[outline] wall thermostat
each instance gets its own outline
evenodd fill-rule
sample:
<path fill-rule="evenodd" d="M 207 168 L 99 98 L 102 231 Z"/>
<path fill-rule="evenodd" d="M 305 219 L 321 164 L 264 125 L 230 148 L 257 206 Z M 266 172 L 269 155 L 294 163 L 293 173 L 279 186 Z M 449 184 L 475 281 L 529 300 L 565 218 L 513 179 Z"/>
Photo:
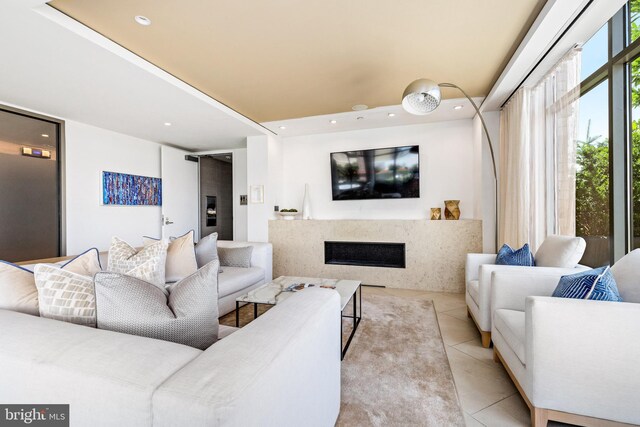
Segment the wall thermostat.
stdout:
<path fill-rule="evenodd" d="M 26 147 L 22 147 L 22 155 L 32 157 L 50 159 L 51 157 L 51 153 L 49 150 L 45 150 L 37 148 Z"/>

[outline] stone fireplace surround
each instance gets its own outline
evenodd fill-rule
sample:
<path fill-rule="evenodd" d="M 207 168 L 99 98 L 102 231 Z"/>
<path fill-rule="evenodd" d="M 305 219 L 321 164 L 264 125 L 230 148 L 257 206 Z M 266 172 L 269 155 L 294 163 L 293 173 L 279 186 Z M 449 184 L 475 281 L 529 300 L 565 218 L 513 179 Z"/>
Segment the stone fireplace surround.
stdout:
<path fill-rule="evenodd" d="M 482 220 L 437 221 L 421 220 L 297 220 L 293 221 L 273 220 L 269 222 L 269 240 L 273 245 L 273 259 L 274 277 L 285 275 L 361 280 L 364 284 L 400 288 L 450 292 L 464 292 L 464 268 L 467 252 L 482 252 Z M 398 243 L 405 245 L 406 268 L 325 264 L 325 242 L 355 242 Z"/>

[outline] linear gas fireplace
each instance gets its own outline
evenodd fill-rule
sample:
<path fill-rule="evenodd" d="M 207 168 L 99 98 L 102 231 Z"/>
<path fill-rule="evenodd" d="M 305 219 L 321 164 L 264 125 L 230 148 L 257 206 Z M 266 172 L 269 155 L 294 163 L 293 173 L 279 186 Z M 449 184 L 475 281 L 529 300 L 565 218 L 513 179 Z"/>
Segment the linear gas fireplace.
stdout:
<path fill-rule="evenodd" d="M 325 241 L 325 264 L 396 268 L 406 268 L 405 251 L 405 243 L 356 242 L 334 241 Z"/>

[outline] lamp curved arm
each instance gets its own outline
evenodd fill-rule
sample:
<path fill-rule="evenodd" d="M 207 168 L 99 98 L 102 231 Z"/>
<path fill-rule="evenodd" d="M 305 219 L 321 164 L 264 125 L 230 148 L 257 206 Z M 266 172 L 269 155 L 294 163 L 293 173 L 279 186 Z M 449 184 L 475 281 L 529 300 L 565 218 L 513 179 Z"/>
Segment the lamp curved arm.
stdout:
<path fill-rule="evenodd" d="M 485 120 L 478 107 L 471 97 L 460 87 L 452 83 L 439 83 L 438 86 L 458 89 L 470 101 L 481 121 L 484 131 L 486 135 L 490 151 L 495 183 L 495 235 L 494 237 L 496 254 L 498 249 L 498 181 L 496 164 L 493 146 L 488 130 Z"/>
<path fill-rule="evenodd" d="M 494 152 L 493 146 L 488 130 L 485 120 L 478 107 L 471 97 L 460 87 L 452 83 L 438 83 L 438 87 L 442 87 L 455 88 L 459 90 L 470 102 L 474 108 L 480 119 L 485 133 L 487 138 L 491 156 L 494 178 L 497 183 L 497 171 Z M 497 192 L 496 195 L 497 198 Z"/>

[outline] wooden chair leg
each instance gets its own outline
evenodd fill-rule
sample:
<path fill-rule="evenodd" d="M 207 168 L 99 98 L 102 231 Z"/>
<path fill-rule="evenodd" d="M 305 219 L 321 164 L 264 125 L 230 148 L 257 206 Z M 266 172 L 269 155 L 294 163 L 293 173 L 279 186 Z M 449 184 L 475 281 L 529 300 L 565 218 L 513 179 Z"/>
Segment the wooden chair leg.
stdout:
<path fill-rule="evenodd" d="M 542 409 L 533 407 L 531 410 L 531 417 L 532 427 L 547 427 L 548 421 L 548 412 L 546 409 Z"/>
<path fill-rule="evenodd" d="M 484 348 L 489 348 L 491 344 L 491 333 L 489 332 L 481 331 L 481 335 L 482 345 Z"/>

